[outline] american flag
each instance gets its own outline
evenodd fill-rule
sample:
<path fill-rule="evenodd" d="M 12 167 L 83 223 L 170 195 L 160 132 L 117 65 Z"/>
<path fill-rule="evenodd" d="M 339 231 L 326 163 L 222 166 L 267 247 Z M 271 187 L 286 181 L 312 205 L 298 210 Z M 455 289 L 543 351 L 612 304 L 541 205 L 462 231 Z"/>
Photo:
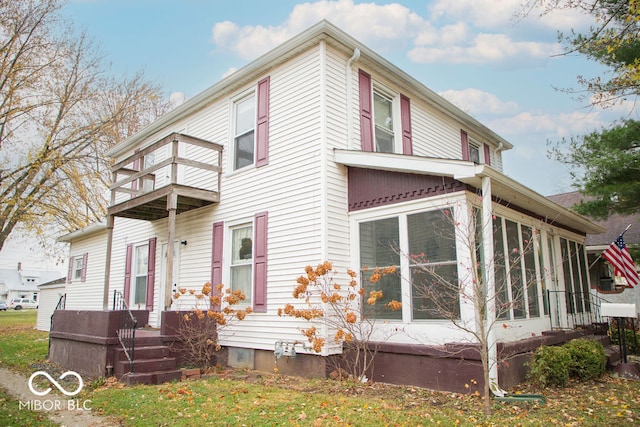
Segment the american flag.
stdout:
<path fill-rule="evenodd" d="M 602 255 L 614 268 L 614 274 L 625 278 L 629 286 L 632 287 L 636 286 L 640 281 L 640 279 L 631 256 L 625 244 L 622 234 L 607 248 Z"/>

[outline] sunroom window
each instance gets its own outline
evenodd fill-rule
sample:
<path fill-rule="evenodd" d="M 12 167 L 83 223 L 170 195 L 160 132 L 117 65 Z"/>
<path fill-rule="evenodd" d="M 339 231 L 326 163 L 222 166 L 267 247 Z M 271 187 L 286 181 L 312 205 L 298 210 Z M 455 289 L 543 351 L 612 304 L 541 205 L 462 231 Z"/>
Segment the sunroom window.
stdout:
<path fill-rule="evenodd" d="M 452 208 L 441 211 L 432 211 L 409 215 L 407 221 L 409 245 L 412 293 L 412 319 L 457 319 L 460 315 L 459 292 L 459 281 L 457 271 L 455 235 L 452 217 Z"/>
<path fill-rule="evenodd" d="M 363 316 L 381 319 L 402 319 L 402 314 L 400 310 L 394 311 L 385 308 L 384 306 L 393 300 L 402 301 L 400 269 L 400 256 L 398 252 L 399 232 L 399 222 L 397 217 L 360 223 L 360 253 L 361 279 L 365 290 L 363 310 Z M 396 266 L 398 273 L 385 275 L 377 283 L 371 283 L 370 279 L 374 268 L 382 268 Z M 375 305 L 370 305 L 366 303 L 370 291 L 382 291 L 384 297 L 377 301 Z"/>

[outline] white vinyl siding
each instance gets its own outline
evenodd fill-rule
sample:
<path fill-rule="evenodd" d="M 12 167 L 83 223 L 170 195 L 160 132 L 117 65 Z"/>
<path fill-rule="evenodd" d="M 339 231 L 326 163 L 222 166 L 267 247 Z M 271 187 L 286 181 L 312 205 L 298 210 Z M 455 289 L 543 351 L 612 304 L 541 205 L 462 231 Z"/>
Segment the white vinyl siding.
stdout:
<path fill-rule="evenodd" d="M 353 140 L 359 141 L 358 107 L 357 98 L 348 103 L 345 66 L 351 54 L 328 45 L 315 45 L 291 57 L 284 63 L 215 95 L 208 105 L 146 139 L 144 144 L 150 144 L 175 131 L 223 145 L 221 203 L 178 215 L 176 221 L 176 240 L 189 242 L 180 248 L 178 286 L 199 290 L 211 277 L 211 254 L 212 224 L 223 220 L 226 227 L 241 224 L 257 212 L 268 211 L 268 266 L 267 313 L 253 313 L 220 338 L 223 345 L 271 350 L 276 340 L 301 338 L 299 328 L 309 326 L 308 322 L 277 317 L 277 309 L 290 302 L 296 278 L 304 272 L 304 266 L 330 260 L 343 275 L 347 268 L 358 268 L 350 247 L 354 235 L 350 229 L 347 199 L 347 168 L 333 162 L 333 149 L 349 147 L 347 127 L 351 126 Z M 237 172 L 233 170 L 234 101 L 255 89 L 258 81 L 268 75 L 270 79 L 269 164 L 259 169 L 247 168 Z M 448 158 L 460 158 L 460 124 L 426 104 L 423 99 L 412 97 L 414 92 L 376 74 L 375 79 L 394 93 L 409 95 L 411 106 L 413 147 L 415 155 Z M 167 218 L 150 223 L 117 219 L 114 234 L 110 285 L 111 291 L 123 288 L 126 245 L 133 242 L 143 242 L 154 236 L 158 238 L 157 249 L 154 311 L 150 315 L 150 324 L 157 326 L 164 296 L 160 291 L 161 246 L 166 243 L 168 226 Z M 210 188 L 209 174 L 186 169 L 184 177 L 189 186 Z M 209 151 L 189 146 L 185 155 L 190 159 L 212 163 Z M 223 259 L 223 284 L 230 286 L 230 258 Z M 364 64 L 353 63 L 351 72 L 353 95 L 357 97 L 357 69 Z M 102 276 L 98 298 L 92 298 L 101 310 Z M 225 236 L 225 252 L 230 250 L 231 240 Z M 336 352 L 340 350 L 332 347 L 327 351 Z"/>

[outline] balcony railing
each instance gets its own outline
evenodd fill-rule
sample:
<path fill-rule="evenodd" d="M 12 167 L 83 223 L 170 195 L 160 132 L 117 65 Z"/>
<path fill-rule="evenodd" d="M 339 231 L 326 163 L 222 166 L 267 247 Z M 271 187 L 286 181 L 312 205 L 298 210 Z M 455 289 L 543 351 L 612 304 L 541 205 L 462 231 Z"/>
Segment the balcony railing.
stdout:
<path fill-rule="evenodd" d="M 136 152 L 112 166 L 111 204 L 108 211 L 110 215 L 147 220 L 154 220 L 167 217 L 169 209 L 174 208 L 180 213 L 219 202 L 220 181 L 222 168 L 222 146 L 205 140 L 182 134 L 174 133 Z"/>

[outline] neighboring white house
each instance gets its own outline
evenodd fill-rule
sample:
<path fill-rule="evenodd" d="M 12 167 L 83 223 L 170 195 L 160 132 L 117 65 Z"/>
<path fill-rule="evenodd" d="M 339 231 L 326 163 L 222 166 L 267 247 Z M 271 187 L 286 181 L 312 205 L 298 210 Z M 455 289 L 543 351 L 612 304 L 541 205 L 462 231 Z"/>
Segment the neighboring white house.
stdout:
<path fill-rule="evenodd" d="M 29 269 L 22 269 L 22 263 L 19 262 L 16 269 L 6 268 L 0 268 L 0 302 L 4 302 L 8 305 L 15 298 L 28 298 L 37 302 L 39 298 L 39 285 L 59 278 L 63 275 L 58 271 Z"/>
<path fill-rule="evenodd" d="M 55 280 L 38 285 L 39 292 L 38 309 L 36 324 L 36 329 L 43 331 L 49 331 L 51 324 L 51 317 L 61 302 L 61 298 L 64 298 L 66 292 L 65 279 L 64 277 L 60 277 Z"/>
<path fill-rule="evenodd" d="M 584 247 L 585 234 L 603 232 L 601 227 L 503 175 L 502 151 L 513 148 L 506 140 L 332 24 L 322 21 L 210 87 L 106 153 L 114 159 L 111 203 L 106 224 L 67 235 L 60 240 L 70 243 L 71 266 L 67 288 L 66 309 L 110 309 L 114 290 L 122 291 L 131 308 L 150 310 L 149 324 L 160 327 L 161 311 L 172 308 L 171 294 L 178 286 L 199 290 L 207 280 L 245 291 L 254 312 L 221 339 L 232 359 L 239 354 L 256 367 L 272 362 L 275 341 L 301 339 L 300 330 L 308 323 L 277 316 L 278 309 L 293 302 L 292 291 L 305 266 L 328 260 L 342 273 L 349 268 L 364 272 L 365 267 L 395 265 L 399 273 L 381 282 L 385 302 L 395 298 L 403 303 L 401 311 L 381 315 L 379 338 L 402 329 L 389 340 L 401 354 L 403 346 L 438 346 L 454 342 L 470 342 L 471 337 L 448 322 L 423 299 L 413 293 L 410 278 L 418 265 L 396 253 L 425 253 L 443 275 L 460 280 L 461 286 L 469 286 L 468 266 L 474 256 L 495 261 L 495 275 L 500 276 L 526 245 L 535 245 L 536 251 L 510 268 L 502 301 L 507 308 L 495 333 L 497 341 L 512 342 L 536 336 L 552 328 L 551 317 L 558 315 L 563 329 L 578 326 L 567 310 L 589 311 L 583 300 L 550 304 L 544 291 L 590 291 Z M 476 208 L 486 229 L 482 255 L 465 250 L 462 232 L 471 206 Z M 449 305 L 465 319 L 474 319 L 471 305 L 453 296 Z M 326 343 L 319 357 L 342 352 L 329 329 L 324 328 Z M 453 212 L 463 228 L 442 219 L 443 211 Z M 448 232 L 456 241 L 442 238 Z M 240 250 L 247 243 L 251 251 Z"/>

